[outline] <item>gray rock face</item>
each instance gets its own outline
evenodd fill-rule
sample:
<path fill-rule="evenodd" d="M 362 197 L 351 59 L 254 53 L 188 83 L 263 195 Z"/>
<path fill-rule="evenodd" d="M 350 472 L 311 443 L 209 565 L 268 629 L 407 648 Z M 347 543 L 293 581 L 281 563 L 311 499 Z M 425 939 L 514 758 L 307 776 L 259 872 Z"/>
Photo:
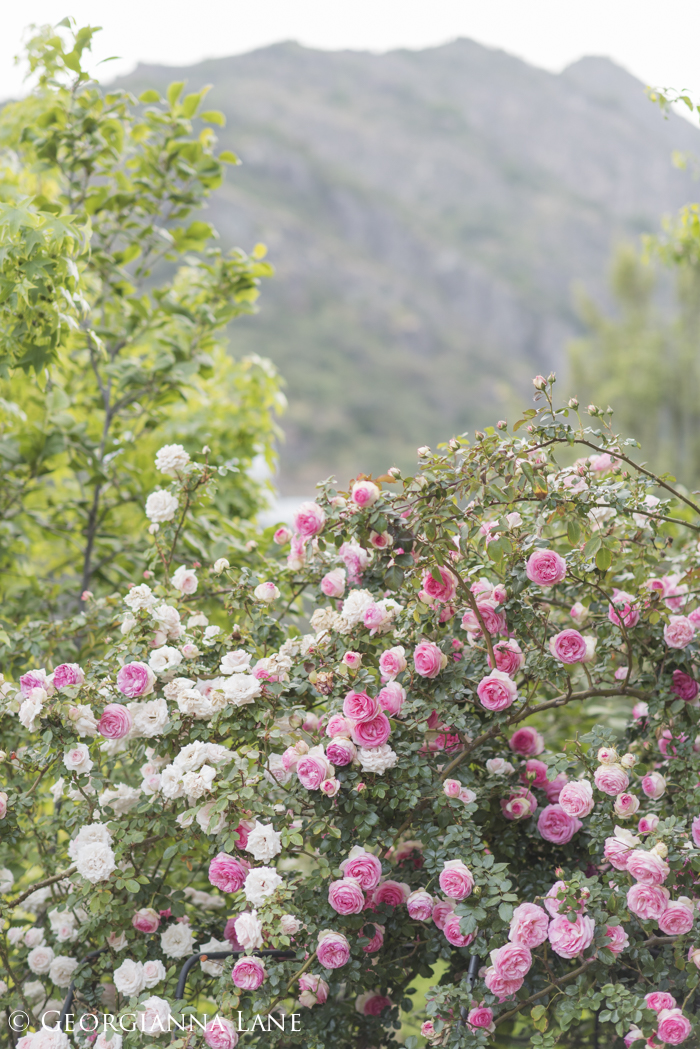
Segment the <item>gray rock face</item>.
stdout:
<path fill-rule="evenodd" d="M 342 482 L 358 472 L 411 465 L 416 447 L 495 420 L 527 389 L 533 373 L 562 367 L 566 341 L 578 328 L 572 301 L 572 283 L 581 281 L 591 293 L 603 297 L 608 259 L 614 242 L 658 229 L 661 217 L 697 195 L 690 175 L 671 166 L 672 150 L 698 151 L 699 132 L 676 115 L 667 119 L 645 97 L 643 84 L 605 58 L 585 58 L 556 76 L 465 39 L 438 48 L 374 55 L 353 52 L 319 53 L 288 42 L 238 57 L 205 62 L 185 70 L 141 65 L 124 83 L 136 91 L 186 77 L 189 91 L 212 82 L 206 106 L 223 110 L 228 118 L 219 140 L 243 159 L 211 203 L 211 216 L 227 246 L 266 243 L 278 277 L 264 287 L 260 316 L 235 324 L 230 341 L 235 354 L 255 351 L 272 357 L 286 377 L 290 408 L 284 423 L 288 438 L 282 450 L 281 484 L 284 491 L 310 491 L 315 480 L 334 472 Z"/>

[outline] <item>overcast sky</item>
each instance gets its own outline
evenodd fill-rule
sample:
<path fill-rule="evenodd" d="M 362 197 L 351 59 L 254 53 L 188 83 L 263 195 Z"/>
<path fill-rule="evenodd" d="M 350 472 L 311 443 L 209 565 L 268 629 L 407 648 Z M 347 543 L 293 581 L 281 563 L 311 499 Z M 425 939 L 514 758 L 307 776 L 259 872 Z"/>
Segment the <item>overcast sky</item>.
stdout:
<path fill-rule="evenodd" d="M 462 36 L 505 50 L 555 72 L 585 54 L 608 55 L 646 83 L 690 89 L 700 96 L 700 65 L 697 54 L 700 37 L 700 0 L 545 0 L 196 0 L 4 0 L 0 44 L 0 99 L 21 91 L 22 76 L 13 64 L 27 24 L 55 23 L 70 13 L 81 24 L 103 25 L 97 58 L 118 55 L 120 60 L 103 67 L 102 79 L 130 70 L 139 60 L 169 64 L 191 64 L 203 58 L 240 53 L 282 40 L 294 39 L 310 47 L 329 49 L 351 48 L 383 51 L 398 47 L 425 48 Z"/>

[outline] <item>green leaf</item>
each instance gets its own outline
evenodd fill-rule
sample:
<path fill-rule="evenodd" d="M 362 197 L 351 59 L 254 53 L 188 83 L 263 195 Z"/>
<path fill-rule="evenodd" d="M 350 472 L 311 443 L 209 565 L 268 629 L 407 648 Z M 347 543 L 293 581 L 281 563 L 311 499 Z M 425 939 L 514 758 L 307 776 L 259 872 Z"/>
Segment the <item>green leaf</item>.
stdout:
<path fill-rule="evenodd" d="M 593 536 L 586 544 L 583 552 L 584 558 L 588 559 L 594 556 L 600 550 L 602 543 L 600 536 Z"/>
<path fill-rule="evenodd" d="M 217 110 L 208 110 L 203 112 L 199 115 L 201 119 L 219 126 L 224 127 L 226 123 L 226 119 L 224 114 Z"/>
<path fill-rule="evenodd" d="M 595 558 L 598 569 L 602 571 L 607 571 L 610 567 L 612 563 L 612 552 L 606 547 L 602 546 L 598 551 Z"/>
<path fill-rule="evenodd" d="M 567 529 L 567 533 L 569 541 L 572 546 L 578 546 L 581 536 L 581 528 L 579 523 L 576 519 L 572 519 L 568 522 Z"/>
<path fill-rule="evenodd" d="M 228 150 L 225 150 L 218 155 L 218 158 L 221 162 L 235 165 L 239 165 L 240 161 L 238 157 L 232 152 Z"/>
<path fill-rule="evenodd" d="M 140 883 L 133 879 L 129 879 L 125 881 L 125 885 L 127 889 L 131 893 L 138 893 L 140 889 Z"/>
<path fill-rule="evenodd" d="M 146 104 L 159 102 L 161 99 L 159 92 L 153 89 L 149 89 L 139 94 L 139 102 Z"/>
<path fill-rule="evenodd" d="M 170 103 L 171 107 L 175 105 L 180 97 L 185 86 L 186 81 L 181 81 L 179 82 L 174 82 L 169 85 L 166 93 L 169 104 Z"/>

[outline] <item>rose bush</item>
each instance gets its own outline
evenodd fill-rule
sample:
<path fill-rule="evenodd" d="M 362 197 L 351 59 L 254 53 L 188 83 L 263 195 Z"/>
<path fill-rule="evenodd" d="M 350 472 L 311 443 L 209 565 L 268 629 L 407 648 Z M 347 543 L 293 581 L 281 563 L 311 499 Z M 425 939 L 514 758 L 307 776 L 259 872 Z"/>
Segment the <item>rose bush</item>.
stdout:
<path fill-rule="evenodd" d="M 55 628 L 35 627 L 34 658 L 1 684 L 0 879 L 2 911 L 0 1008 L 26 1010 L 35 1028 L 75 982 L 74 1012 L 136 1013 L 151 1038 L 183 1011 L 174 987 L 187 957 L 228 946 L 239 954 L 194 965 L 185 1000 L 214 1002 L 223 1024 L 190 1034 L 188 1045 L 232 1046 L 257 1013 L 302 1012 L 302 1034 L 254 1029 L 240 1036 L 245 1045 L 371 1046 L 397 1044 L 402 1012 L 428 1009 L 422 1035 L 435 1045 L 478 1046 L 524 1030 L 534 1046 L 584 1045 L 595 1022 L 598 1038 L 678 1045 L 692 1038 L 700 956 L 695 897 L 700 865 L 700 753 L 697 646 L 700 508 L 689 495 L 631 461 L 632 442 L 620 439 L 595 407 L 586 427 L 572 406 L 553 408 L 553 382 L 537 381 L 541 404 L 517 423 L 422 452 L 415 477 L 359 478 L 346 493 L 325 482 L 296 516 L 296 532 L 271 529 L 205 563 L 186 558 L 182 535 L 216 481 L 205 456 L 182 462 L 171 445 L 155 461 L 184 517 L 152 523 L 150 567 L 116 594 L 87 600 L 62 653 Z M 417 977 L 434 981 L 426 1006 L 411 989 Z M 28 1032 L 21 1049 L 41 1049 L 47 1034 Z M 142 1032 L 126 1030 L 122 1047 L 145 1044 Z M 81 1036 L 56 1034 L 55 1045 L 81 1047 Z"/>

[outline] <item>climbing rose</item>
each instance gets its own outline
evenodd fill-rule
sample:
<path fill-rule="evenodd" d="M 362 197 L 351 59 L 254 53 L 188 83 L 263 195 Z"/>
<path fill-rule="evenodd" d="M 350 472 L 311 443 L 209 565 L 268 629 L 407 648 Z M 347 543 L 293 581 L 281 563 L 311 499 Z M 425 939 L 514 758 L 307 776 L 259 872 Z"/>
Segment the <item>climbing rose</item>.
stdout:
<path fill-rule="evenodd" d="M 154 672 L 148 665 L 142 662 L 136 661 L 127 664 L 120 669 L 117 675 L 117 687 L 123 694 L 132 699 L 150 694 L 153 690 L 156 679 Z"/>
<path fill-rule="evenodd" d="M 577 630 L 569 628 L 560 632 L 550 639 L 549 646 L 551 654 L 564 664 L 573 664 L 586 661 L 587 649 L 585 638 Z"/>
<path fill-rule="evenodd" d="M 673 1045 L 679 1045 L 690 1036 L 692 1029 L 690 1022 L 678 1008 L 663 1010 L 658 1014 L 658 1024 L 656 1036 L 662 1043 Z"/>
<path fill-rule="evenodd" d="M 537 826 L 542 837 L 546 840 L 556 844 L 565 844 L 581 829 L 582 825 L 581 821 L 575 817 L 570 817 L 558 803 L 544 808 L 540 814 Z"/>
<path fill-rule="evenodd" d="M 555 953 L 564 958 L 570 959 L 575 957 L 587 948 L 593 940 L 595 925 L 593 919 L 587 916 L 577 915 L 575 922 L 570 922 L 568 917 L 565 913 L 554 918 L 549 927 L 549 940 Z"/>
<path fill-rule="evenodd" d="M 568 782 L 562 789 L 559 796 L 559 803 L 565 812 L 570 816 L 578 818 L 584 817 L 590 814 L 594 807 L 593 792 L 591 784 L 587 779 Z"/>
<path fill-rule="evenodd" d="M 511 920 L 509 932 L 509 938 L 511 942 L 531 949 L 537 947 L 546 940 L 548 935 L 549 917 L 544 909 L 534 904 L 526 902 L 515 908 Z"/>
<path fill-rule="evenodd" d="M 266 972 L 262 961 L 255 957 L 242 957 L 236 962 L 231 973 L 232 981 L 236 987 L 246 990 L 257 990 L 262 984 L 266 977 Z"/>
<path fill-rule="evenodd" d="M 321 965 L 327 969 L 334 969 L 342 967 L 347 963 L 350 957 L 350 946 L 344 934 L 327 931 L 323 931 L 319 934 L 317 952 L 317 957 Z"/>
<path fill-rule="evenodd" d="M 525 726 L 516 730 L 511 737 L 509 741 L 509 746 L 512 751 L 525 757 L 534 757 L 543 751 L 545 745 L 542 736 L 533 727 Z"/>
<path fill-rule="evenodd" d="M 477 694 L 482 705 L 487 709 L 493 711 L 500 711 L 511 706 L 518 693 L 517 686 L 508 675 L 498 670 L 492 670 L 489 676 L 482 678 L 477 687 Z"/>
<path fill-rule="evenodd" d="M 548 587 L 560 582 L 565 578 L 567 569 L 566 562 L 558 553 L 547 549 L 540 549 L 533 552 L 527 561 L 526 570 L 527 577 L 536 584 L 544 587 Z"/>
<path fill-rule="evenodd" d="M 423 641 L 416 646 L 413 656 L 416 673 L 422 677 L 429 678 L 435 678 L 447 664 L 447 656 L 443 654 L 437 645 L 432 642 Z"/>
<path fill-rule="evenodd" d="M 695 632 L 695 628 L 691 620 L 684 616 L 670 616 L 668 624 L 664 628 L 664 638 L 667 644 L 670 648 L 683 649 L 693 640 Z"/>
<path fill-rule="evenodd" d="M 439 882 L 441 890 L 450 898 L 456 900 L 463 900 L 470 895 L 474 886 L 474 879 L 471 872 L 462 861 L 458 860 L 445 861 L 443 870 L 440 875 Z"/>
<path fill-rule="evenodd" d="M 300 504 L 293 516 L 293 521 L 296 531 L 305 539 L 309 539 L 319 534 L 324 528 L 326 521 L 326 516 L 323 510 L 316 502 L 307 501 Z"/>

